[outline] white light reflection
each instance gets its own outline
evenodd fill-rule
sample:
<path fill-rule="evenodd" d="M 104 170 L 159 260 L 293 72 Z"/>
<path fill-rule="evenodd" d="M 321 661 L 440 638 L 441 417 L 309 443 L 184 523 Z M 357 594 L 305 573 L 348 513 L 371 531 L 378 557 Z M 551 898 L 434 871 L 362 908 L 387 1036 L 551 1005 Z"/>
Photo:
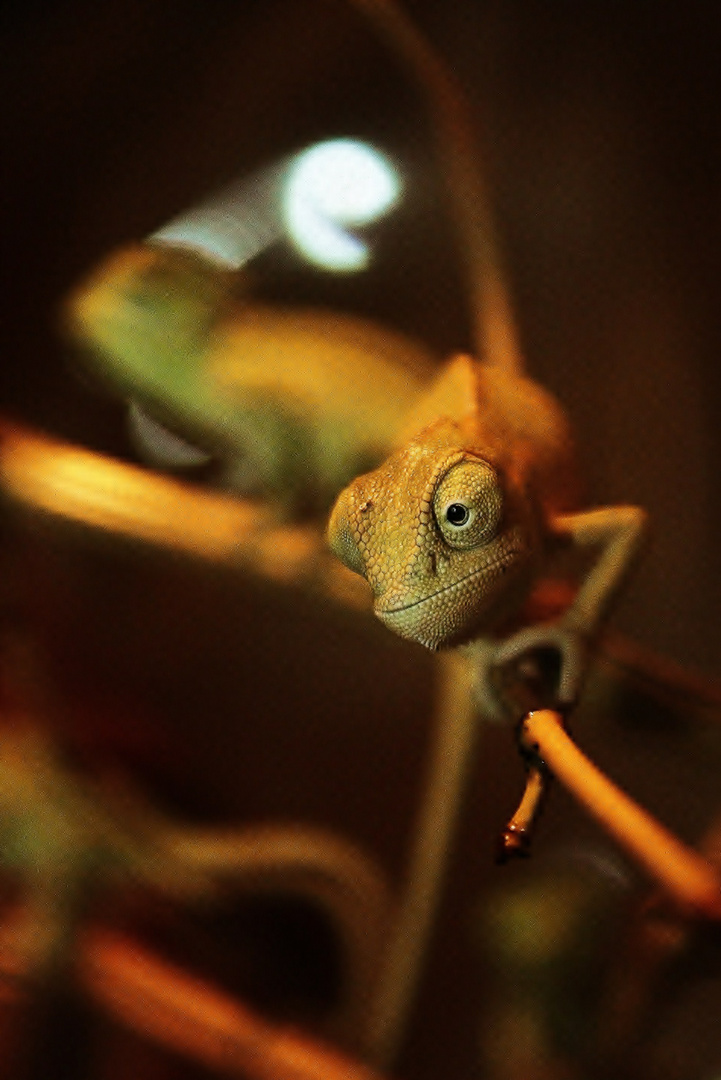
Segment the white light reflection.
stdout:
<path fill-rule="evenodd" d="M 342 226 L 367 225 L 385 214 L 399 197 L 401 186 L 398 174 L 391 162 L 376 149 L 360 141 L 344 138 L 319 143 L 300 153 L 291 164 L 286 175 L 283 194 L 283 210 L 286 226 L 293 242 L 310 261 L 329 270 L 349 272 L 363 269 L 369 261 L 369 246 Z"/>

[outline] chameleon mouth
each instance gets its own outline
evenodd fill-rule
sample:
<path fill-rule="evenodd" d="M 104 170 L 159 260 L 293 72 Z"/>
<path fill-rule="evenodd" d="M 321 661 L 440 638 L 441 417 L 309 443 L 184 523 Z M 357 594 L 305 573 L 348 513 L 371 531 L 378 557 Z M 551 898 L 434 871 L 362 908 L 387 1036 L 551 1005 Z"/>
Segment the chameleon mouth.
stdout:
<path fill-rule="evenodd" d="M 503 573 L 519 552 L 520 548 L 514 548 L 509 550 L 501 557 L 493 562 L 489 563 L 465 576 L 411 603 L 395 607 L 384 607 L 380 605 L 375 606 L 376 614 L 383 619 L 412 611 L 419 608 L 440 596 L 463 586 L 477 578 L 499 570 Z"/>

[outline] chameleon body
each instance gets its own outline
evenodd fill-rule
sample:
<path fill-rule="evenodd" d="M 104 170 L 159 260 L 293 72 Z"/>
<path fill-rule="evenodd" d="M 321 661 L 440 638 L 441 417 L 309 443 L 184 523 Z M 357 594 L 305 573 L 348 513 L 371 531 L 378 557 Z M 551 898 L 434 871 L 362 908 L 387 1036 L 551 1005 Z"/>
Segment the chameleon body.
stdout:
<path fill-rule="evenodd" d="M 85 369 L 172 431 L 205 451 L 218 465 L 220 483 L 241 494 L 262 495 L 282 508 L 287 515 L 326 512 L 340 489 L 361 471 L 383 460 L 403 415 L 418 398 L 435 369 L 432 351 L 402 335 L 363 319 L 331 312 L 260 305 L 238 296 L 241 278 L 201 253 L 151 241 L 114 252 L 67 301 L 64 315 L 73 341 L 81 347 Z"/>

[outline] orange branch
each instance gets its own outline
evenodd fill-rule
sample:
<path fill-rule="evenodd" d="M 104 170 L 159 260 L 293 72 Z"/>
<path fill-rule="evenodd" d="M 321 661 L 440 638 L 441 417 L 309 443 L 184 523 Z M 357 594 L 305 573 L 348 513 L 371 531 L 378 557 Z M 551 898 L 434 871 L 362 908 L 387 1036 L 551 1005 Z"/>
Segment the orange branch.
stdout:
<path fill-rule="evenodd" d="M 377 1072 L 302 1034 L 269 1023 L 228 995 L 155 956 L 148 950 L 120 936 L 104 931 L 95 931 L 85 938 L 79 966 L 82 986 L 111 1014 L 136 1031 L 206 1066 L 225 1074 L 241 1074 L 249 1080 L 382 1080 Z"/>
<path fill-rule="evenodd" d="M 539 710 L 529 714 L 523 722 L 522 739 L 528 749 L 537 754 L 552 772 L 588 811 L 682 908 L 702 917 L 716 920 L 721 919 L 721 877 L 712 864 L 687 846 L 607 778 L 579 749 L 565 731 L 560 715 L 550 710 Z"/>

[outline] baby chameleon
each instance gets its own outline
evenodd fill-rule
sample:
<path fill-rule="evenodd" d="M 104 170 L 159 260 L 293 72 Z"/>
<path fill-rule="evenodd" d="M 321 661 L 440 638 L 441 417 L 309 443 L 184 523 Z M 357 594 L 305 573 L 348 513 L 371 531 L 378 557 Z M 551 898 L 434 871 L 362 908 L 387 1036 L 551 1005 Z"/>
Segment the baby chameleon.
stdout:
<path fill-rule="evenodd" d="M 517 660 L 532 649 L 554 649 L 562 656 L 556 703 L 567 706 L 575 699 L 580 683 L 586 642 L 593 637 L 620 586 L 643 533 L 645 515 L 637 507 L 619 506 L 571 513 L 573 486 L 572 444 L 563 412 L 550 395 L 527 378 L 463 356 L 451 361 L 416 409 L 397 449 L 380 467 L 356 479 L 338 498 L 329 522 L 329 544 L 344 564 L 365 577 L 373 590 L 375 613 L 392 631 L 432 649 L 473 642 L 479 676 L 480 703 L 492 717 L 503 710 L 490 679 L 491 667 Z M 563 615 L 552 623 L 527 626 L 527 603 L 553 558 L 565 548 L 598 549 L 598 555 Z"/>
<path fill-rule="evenodd" d="M 582 678 L 584 645 L 594 635 L 620 587 L 644 531 L 644 512 L 626 505 L 575 513 L 573 447 L 564 413 L 550 395 L 526 377 L 476 143 L 474 121 L 466 99 L 452 73 L 400 7 L 390 0 L 353 0 L 380 28 L 425 95 L 466 268 L 479 362 L 463 356 L 451 361 L 410 411 L 392 453 L 383 464 L 352 482 L 338 497 L 329 522 L 330 546 L 346 565 L 367 579 L 373 591 L 375 612 L 390 629 L 431 649 L 472 643 L 481 708 L 492 717 L 505 711 L 491 679 L 492 669 L 520 659 L 533 650 L 554 650 L 562 658 L 554 701 L 562 706 L 574 701 Z M 564 549 L 595 550 L 598 554 L 560 619 L 539 623 L 529 602 L 553 561 Z"/>
<path fill-rule="evenodd" d="M 205 253 L 155 241 L 127 246 L 108 257 L 69 297 L 65 306 L 65 322 L 89 372 L 130 401 L 146 427 L 154 420 L 185 441 L 202 462 L 201 450 L 217 464 L 220 484 L 241 495 L 262 495 L 289 516 L 307 513 L 326 514 L 341 488 L 361 471 L 382 461 L 405 412 L 419 398 L 433 371 L 433 352 L 401 334 L 355 316 L 317 310 L 261 304 L 242 294 L 243 277 L 221 266 Z"/>

